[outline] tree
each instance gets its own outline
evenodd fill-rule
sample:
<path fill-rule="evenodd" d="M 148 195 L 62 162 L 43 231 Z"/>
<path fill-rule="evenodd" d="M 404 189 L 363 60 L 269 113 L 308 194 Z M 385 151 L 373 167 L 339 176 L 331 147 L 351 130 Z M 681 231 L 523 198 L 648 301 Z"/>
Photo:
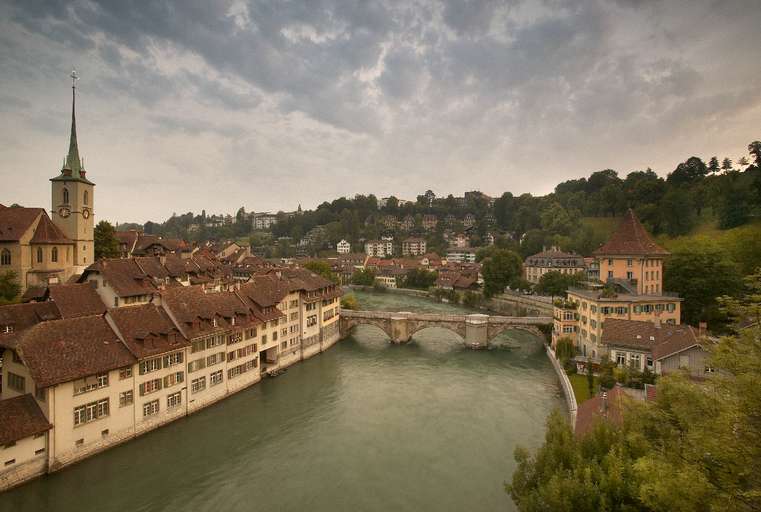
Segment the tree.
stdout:
<path fill-rule="evenodd" d="M 755 165 L 761 167 L 761 141 L 752 141 L 748 146 L 748 151 L 750 155 L 754 157 L 754 161 Z"/>
<path fill-rule="evenodd" d="M 94 227 L 94 255 L 96 260 L 104 258 L 114 258 L 119 256 L 119 241 L 116 237 L 114 227 L 108 221 L 102 220 Z"/>
<path fill-rule="evenodd" d="M 660 377 L 655 402 L 623 402 L 623 422 L 619 425 L 602 420 L 588 433 L 575 437 L 564 416 L 556 410 L 548 417 L 544 444 L 532 455 L 520 446 L 514 453 L 518 466 L 507 489 L 521 512 L 531 512 L 543 510 L 564 511 L 724 511 L 748 512 L 761 509 L 761 424 L 761 396 L 758 392 L 758 379 L 761 372 L 761 324 L 757 323 L 719 341 L 702 340 L 712 366 L 720 371 L 708 375 L 706 383 L 697 383 L 678 373 Z M 720 300 L 733 317 L 746 319 L 749 311 L 761 310 L 761 273 L 748 280 L 748 293 L 739 299 Z"/>
<path fill-rule="evenodd" d="M 735 173 L 731 173 L 731 175 L 726 177 L 728 181 L 722 187 L 722 192 L 717 199 L 718 207 L 719 227 L 722 229 L 727 229 L 739 226 L 744 224 L 749 220 L 752 210 L 753 192 Z"/>
<path fill-rule="evenodd" d="M 675 185 L 688 185 L 696 181 L 705 176 L 708 172 L 708 168 L 704 162 L 698 157 L 692 156 L 684 162 L 679 164 L 675 170 L 667 176 L 667 183 Z"/>
<path fill-rule="evenodd" d="M 520 276 L 522 268 L 522 259 L 517 253 L 507 250 L 496 250 L 490 257 L 486 258 L 483 262 L 482 272 L 484 280 L 484 294 L 487 298 L 504 292 L 505 289 L 514 278 Z"/>
<path fill-rule="evenodd" d="M 356 285 L 367 286 L 371 286 L 374 284 L 376 275 L 375 272 L 369 269 L 359 269 L 354 272 L 352 276 L 352 284 Z"/>
<path fill-rule="evenodd" d="M 743 156 L 741 156 L 737 161 L 738 166 L 740 170 L 744 170 L 741 168 L 748 166 L 749 164 L 747 157 Z"/>
<path fill-rule="evenodd" d="M 563 364 L 575 355 L 575 348 L 572 340 L 569 337 L 565 336 L 557 340 L 555 348 L 555 354 L 557 359 Z"/>
<path fill-rule="evenodd" d="M 708 321 L 710 325 L 726 322 L 726 316 L 720 312 L 715 296 L 734 295 L 741 289 L 741 277 L 737 266 L 725 249 L 710 239 L 703 237 L 695 237 L 674 249 L 665 266 L 664 273 L 664 289 L 676 292 L 684 299 L 681 306 L 682 321 L 696 325 L 701 321 Z"/>
<path fill-rule="evenodd" d="M 733 163 L 731 159 L 727 157 L 725 157 L 722 162 L 721 167 L 722 170 L 726 172 L 731 171 L 733 168 Z"/>
<path fill-rule="evenodd" d="M 533 229 L 527 232 L 526 232 L 521 241 L 520 248 L 520 253 L 524 258 L 540 252 L 545 244 L 545 241 L 547 237 L 545 232 L 537 229 Z"/>
<path fill-rule="evenodd" d="M 564 296 L 568 288 L 580 282 L 585 279 L 584 273 L 571 274 L 567 274 L 557 271 L 551 271 L 544 274 L 540 277 L 539 281 L 535 287 L 535 291 L 540 294 L 554 296 Z"/>
<path fill-rule="evenodd" d="M 682 187 L 674 187 L 671 188 L 664 196 L 661 202 L 660 209 L 661 222 L 666 233 L 673 237 L 686 234 L 690 231 L 695 224 L 695 216 L 692 199 L 689 193 Z"/>
<path fill-rule="evenodd" d="M 713 174 L 717 173 L 720 169 L 720 165 L 717 157 L 713 156 L 709 161 L 708 166 L 707 168 L 709 173 Z"/>
<path fill-rule="evenodd" d="M 21 292 L 21 287 L 18 281 L 18 277 L 15 271 L 9 270 L 0 275 L 0 304 L 5 304 L 15 302 Z"/>
<path fill-rule="evenodd" d="M 426 290 L 434 284 L 438 276 L 437 272 L 431 272 L 425 269 L 419 268 L 421 269 L 413 269 L 408 271 L 405 277 L 404 284 L 406 288 L 413 288 Z"/>
<path fill-rule="evenodd" d="M 303 267 L 337 284 L 339 283 L 338 277 L 332 270 L 330 264 L 324 261 L 320 260 L 313 260 L 305 263 Z"/>

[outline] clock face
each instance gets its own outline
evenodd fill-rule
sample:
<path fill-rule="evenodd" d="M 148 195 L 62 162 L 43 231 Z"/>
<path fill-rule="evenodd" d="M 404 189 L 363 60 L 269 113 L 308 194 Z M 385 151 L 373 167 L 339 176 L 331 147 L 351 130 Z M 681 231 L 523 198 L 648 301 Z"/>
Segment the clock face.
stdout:
<path fill-rule="evenodd" d="M 83 209 L 83 210 L 82 214 L 85 219 L 89 218 L 90 214 L 90 211 L 87 209 Z"/>
<path fill-rule="evenodd" d="M 69 208 L 63 207 L 61 207 L 58 212 L 61 217 L 65 218 L 69 216 L 70 215 L 70 211 Z"/>

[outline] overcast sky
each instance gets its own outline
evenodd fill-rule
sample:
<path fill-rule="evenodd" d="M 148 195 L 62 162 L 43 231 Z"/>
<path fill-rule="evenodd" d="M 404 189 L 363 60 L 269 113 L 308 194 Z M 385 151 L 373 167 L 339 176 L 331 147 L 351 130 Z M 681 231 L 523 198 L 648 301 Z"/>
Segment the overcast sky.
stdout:
<path fill-rule="evenodd" d="M 663 176 L 690 155 L 742 157 L 750 141 L 761 139 L 761 11 L 758 0 L 714 1 L 689 0 L 385 1 L 352 2 L 348 0 L 129 2 L 19 0 L 0 5 L 0 144 L 2 148 L 0 203 L 50 207 L 49 179 L 58 173 L 68 146 L 71 67 L 78 70 L 78 137 L 88 175 L 96 184 L 96 216 L 114 221 L 163 220 L 174 212 L 234 213 L 239 206 L 258 211 L 312 208 L 324 200 L 364 192 L 412 199 L 430 187 L 439 195 L 479 189 L 496 197 L 503 192 L 545 194 L 559 182 L 610 167 L 622 174 L 650 166 Z"/>

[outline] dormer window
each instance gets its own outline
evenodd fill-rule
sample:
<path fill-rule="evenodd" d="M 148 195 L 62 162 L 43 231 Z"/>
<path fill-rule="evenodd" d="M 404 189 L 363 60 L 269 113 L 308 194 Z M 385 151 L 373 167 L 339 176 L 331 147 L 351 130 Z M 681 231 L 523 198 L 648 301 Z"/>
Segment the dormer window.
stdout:
<path fill-rule="evenodd" d="M 218 326 L 218 322 L 216 318 L 215 317 L 212 321 L 212 323 L 213 327 L 217 327 Z"/>
<path fill-rule="evenodd" d="M 13 333 L 14 331 L 14 326 L 9 324 L 5 325 L 0 325 L 0 333 L 4 334 Z"/>

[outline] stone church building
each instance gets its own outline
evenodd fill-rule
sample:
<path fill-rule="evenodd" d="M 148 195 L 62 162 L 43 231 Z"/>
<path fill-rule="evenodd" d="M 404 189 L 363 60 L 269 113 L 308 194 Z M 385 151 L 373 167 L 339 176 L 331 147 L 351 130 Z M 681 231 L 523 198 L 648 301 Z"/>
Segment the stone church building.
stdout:
<path fill-rule="evenodd" d="M 8 207 L 0 204 L 0 274 L 10 271 L 14 272 L 22 288 L 22 293 L 33 287 L 46 287 L 51 284 L 65 283 L 71 276 L 79 274 L 94 261 L 94 184 L 87 177 L 78 150 L 75 115 L 75 86 L 72 90 L 72 114 L 69 150 L 59 175 L 51 178 L 51 203 L 50 216 L 44 208 Z"/>

